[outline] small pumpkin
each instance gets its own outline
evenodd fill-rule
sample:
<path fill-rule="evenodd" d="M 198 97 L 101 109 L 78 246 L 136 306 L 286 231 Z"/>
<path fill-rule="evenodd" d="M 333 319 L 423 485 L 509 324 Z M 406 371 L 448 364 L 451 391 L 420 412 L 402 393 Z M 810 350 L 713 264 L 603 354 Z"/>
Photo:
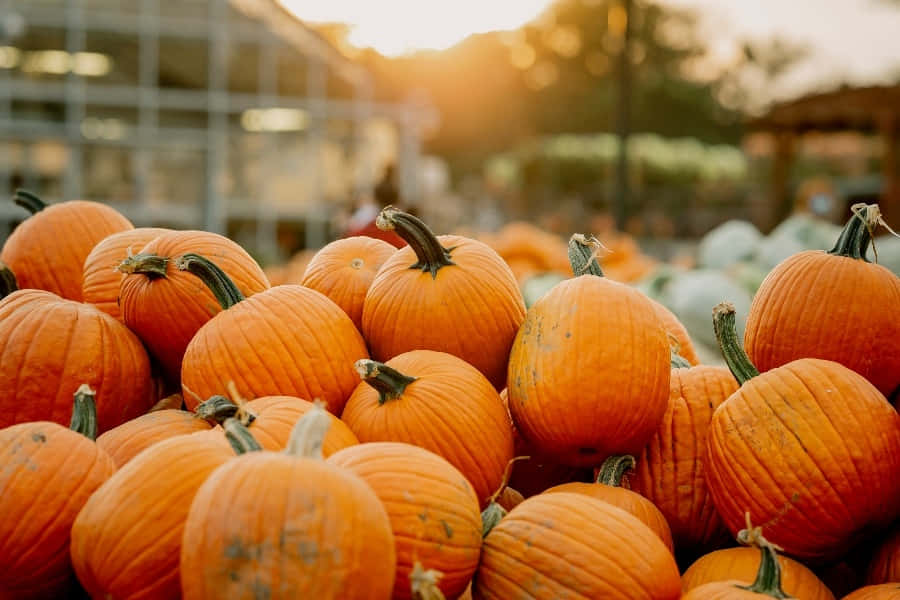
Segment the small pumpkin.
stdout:
<path fill-rule="evenodd" d="M 145 449 L 169 438 L 210 430 L 210 424 L 190 412 L 176 409 L 166 409 L 147 413 L 109 430 L 97 437 L 97 445 L 107 452 L 119 469 Z"/>
<path fill-rule="evenodd" d="M 0 430 L 0 515 L 0 563 L 4 567 L 0 572 L 0 598 L 64 598 L 74 581 L 69 552 L 70 530 L 77 515 L 94 491 L 115 472 L 115 465 L 108 455 L 93 442 L 97 426 L 93 390 L 83 384 L 75 395 L 72 421 L 69 429 L 49 421 L 26 422 Z"/>
<path fill-rule="evenodd" d="M 388 514 L 373 490 L 357 476 L 322 459 L 321 446 L 331 420 L 319 404 L 299 420 L 285 452 L 252 452 L 229 461 L 214 471 L 194 496 L 185 526 L 180 563 L 183 599 L 196 600 L 253 595 L 274 600 L 305 598 L 353 600 L 390 597 L 393 587 L 396 563 L 394 539 Z M 300 485 L 296 482 L 315 482 L 315 485 Z"/>
<path fill-rule="evenodd" d="M 652 502 L 639 494 L 621 486 L 623 476 L 626 471 L 635 468 L 635 458 L 629 455 L 607 457 L 599 469 L 596 483 L 586 483 L 576 482 L 559 485 L 546 490 L 544 494 L 566 492 L 584 494 L 613 505 L 635 516 L 659 537 L 670 551 L 674 552 L 672 534 L 664 516 Z"/>
<path fill-rule="evenodd" d="M 358 329 L 361 329 L 363 303 L 367 292 L 378 271 L 387 259 L 394 254 L 396 248 L 385 241 L 364 236 L 355 236 L 334 241 L 319 250 L 308 264 L 299 284 L 320 292 L 329 298 L 348 314 Z"/>
<path fill-rule="evenodd" d="M 607 503 L 585 495 L 564 492 L 537 495 L 522 502 L 494 526 L 484 539 L 481 561 L 473 583 L 473 597 L 477 600 L 518 598 L 526 590 L 529 598 L 602 598 L 612 600 L 678 600 L 681 590 L 678 571 L 674 558 L 656 534 L 634 516 Z"/>
<path fill-rule="evenodd" d="M 894 582 L 900 582 L 900 528 L 895 528 L 892 532 L 876 550 L 868 566 L 866 577 L 866 584 L 878 584 Z"/>
<path fill-rule="evenodd" d="M 880 221 L 878 205 L 855 205 L 853 214 L 831 252 L 815 250 L 801 252 L 790 257 L 772 270 L 762 284 L 751 304 L 744 340 L 747 353 L 758 369 L 766 371 L 801 358 L 816 358 L 836 361 L 864 376 L 885 395 L 889 395 L 900 386 L 900 319 L 895 318 L 900 311 L 900 278 L 881 265 L 870 263 L 865 257 L 870 241 L 870 232 Z M 808 298 L 816 298 L 815 304 L 809 305 Z"/>
<path fill-rule="evenodd" d="M 872 585 L 861 588 L 846 596 L 841 600 L 900 600 L 900 583 L 893 582 L 879 585 Z"/>
<path fill-rule="evenodd" d="M 8 236 L 0 254 L 0 259 L 16 274 L 19 289 L 32 288 L 46 290 L 69 300 L 82 301 L 82 277 L 85 260 L 97 243 L 112 234 L 134 229 L 130 221 L 114 209 L 106 205 L 94 202 L 74 200 L 48 206 L 40 198 L 24 190 L 16 190 L 14 201 L 32 214 Z"/>
<path fill-rule="evenodd" d="M 389 257 L 373 281 L 363 302 L 362 331 L 374 357 L 386 361 L 411 350 L 424 349 L 445 352 L 461 358 L 481 371 L 498 390 L 504 388 L 510 347 L 525 314 L 524 300 L 512 273 L 500 257 L 487 245 L 472 239 L 454 236 L 437 236 L 418 218 L 388 206 L 378 216 L 378 227 L 395 230 L 409 245 Z"/>
<path fill-rule="evenodd" d="M 482 506 L 500 485 L 506 466 L 513 457 L 513 439 L 506 412 L 498 394 L 491 384 L 477 369 L 451 354 L 426 350 L 415 350 L 397 356 L 385 364 L 363 359 L 355 364 L 362 381 L 347 401 L 342 418 L 361 442 L 390 441 L 404 442 L 422 447 L 441 456 L 462 472 L 472 485 Z"/>

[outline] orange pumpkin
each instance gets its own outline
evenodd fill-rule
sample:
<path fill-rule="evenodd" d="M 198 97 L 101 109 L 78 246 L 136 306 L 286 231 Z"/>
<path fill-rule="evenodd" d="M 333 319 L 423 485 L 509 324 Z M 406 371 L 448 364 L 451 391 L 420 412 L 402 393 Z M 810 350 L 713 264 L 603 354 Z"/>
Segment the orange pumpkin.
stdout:
<path fill-rule="evenodd" d="M 340 414 L 348 397 L 359 382 L 352 362 L 368 355 L 364 341 L 348 316 L 335 304 L 319 292 L 298 285 L 283 285 L 245 299 L 235 285 L 215 264 L 200 256 L 190 255 L 183 265 L 197 273 L 201 281 L 216 293 L 223 310 L 202 327 L 191 341 L 184 355 L 182 377 L 186 405 L 191 410 L 198 405 L 197 397 L 206 398 L 224 393 L 231 383 L 242 396 L 257 397 L 280 395 L 324 400 L 333 414 Z"/>
<path fill-rule="evenodd" d="M 691 365 L 699 365 L 700 361 L 688 332 L 684 326 L 672 312 L 662 304 L 653 299 L 648 297 L 663 325 L 666 332 L 672 336 L 677 344 L 677 353 L 686 360 Z"/>
<path fill-rule="evenodd" d="M 603 277 L 595 258 L 596 245 L 577 235 L 569 242 L 574 272 L 584 274 L 558 284 L 531 307 L 513 345 L 509 363 L 509 408 L 518 430 L 533 447 L 565 464 L 592 467 L 613 453 L 638 453 L 658 428 L 666 409 L 669 383 L 670 350 L 664 327 L 650 301 L 639 291 Z"/>
<path fill-rule="evenodd" d="M 74 200 L 49 206 L 35 196 L 23 190 L 17 190 L 14 201 L 32 214 L 11 233 L 0 252 L 0 258 L 16 275 L 19 289 L 33 288 L 45 290 L 74 301 L 82 301 L 82 277 L 85 260 L 96 244 L 111 234 L 133 229 L 133 225 L 115 209 L 100 203 Z"/>
<path fill-rule="evenodd" d="M 68 424 L 72 414 L 71 398 L 80 383 L 87 383 L 97 391 L 97 410 L 100 431 L 106 431 L 147 411 L 156 401 L 148 357 L 138 338 L 117 320 L 89 305 L 65 299 L 46 291 L 26 289 L 17 291 L 0 301 L 0 427 L 39 419 Z M 75 373 L 81 381 L 72 378 Z"/>
<path fill-rule="evenodd" d="M 878 584 L 894 582 L 900 582 L 900 528 L 895 528 L 892 534 L 879 546 L 871 560 L 868 567 L 866 577 L 866 583 L 871 584 Z"/>
<path fill-rule="evenodd" d="M 197 277 L 179 267 L 182 258 L 189 253 L 199 253 L 215 259 L 245 297 L 269 289 L 269 284 L 259 265 L 236 243 L 218 234 L 196 231 L 172 231 L 158 236 L 141 249 L 140 253 L 125 258 L 118 269 L 127 274 L 122 281 L 119 299 L 123 322 L 138 335 L 161 365 L 168 380 L 173 384 L 179 381 L 183 356 L 188 344 L 200 328 L 222 309 L 216 298 Z"/>
<path fill-rule="evenodd" d="M 121 285 L 124 274 L 116 269 L 127 257 L 138 252 L 159 235 L 169 232 L 169 230 L 160 228 L 137 228 L 112 234 L 96 244 L 84 262 L 82 278 L 82 300 L 95 306 L 102 311 L 122 321 L 118 299 Z"/>
<path fill-rule="evenodd" d="M 122 467 L 145 449 L 169 438 L 210 430 L 210 424 L 190 412 L 176 409 L 166 409 L 147 413 L 109 430 L 97 438 L 97 445 L 109 454 L 118 468 Z"/>
<path fill-rule="evenodd" d="M 409 350 L 424 349 L 446 352 L 465 360 L 484 374 L 498 390 L 504 388 L 510 347 L 525 313 L 524 301 L 515 279 L 508 267 L 494 251 L 481 242 L 454 236 L 437 237 L 417 218 L 388 206 L 378 217 L 379 228 L 395 230 L 409 245 L 391 255 L 377 274 L 365 298 L 362 320 L 362 331 L 374 357 L 384 362 Z"/>
<path fill-rule="evenodd" d="M 602 598 L 612 600 L 678 600 L 681 591 L 678 570 L 674 558 L 656 534 L 634 516 L 607 503 L 582 494 L 554 493 L 538 495 L 528 499 L 511 511 L 489 532 L 484 541 L 481 561 L 473 583 L 473 597 L 477 600 L 497 600 L 524 597 L 545 600 L 557 598 Z"/>
<path fill-rule="evenodd" d="M 83 385 L 75 396 L 71 430 L 47 421 L 22 423 L 0 430 L 0 512 L 0 563 L 4 567 L 0 572 L 0 598 L 64 598 L 74 580 L 69 552 L 70 529 L 78 513 L 91 495 L 116 470 L 112 460 L 92 441 L 96 431 L 93 391 Z"/>
<path fill-rule="evenodd" d="M 385 364 L 369 360 L 357 361 L 356 366 L 363 380 L 349 398 L 342 417 L 361 442 L 398 441 L 420 446 L 441 456 L 462 472 L 475 489 L 480 505 L 484 506 L 493 492 L 499 489 L 507 465 L 513 457 L 513 439 L 506 412 L 497 392 L 483 375 L 471 365 L 450 354 L 425 350 L 416 350 L 399 355 Z"/>
<path fill-rule="evenodd" d="M 331 242 L 320 250 L 310 261 L 299 284 L 320 292 L 328 297 L 348 314 L 358 329 L 361 328 L 363 304 L 367 292 L 378 271 L 387 259 L 396 251 L 395 247 L 385 241 L 364 236 L 355 236 Z"/>
<path fill-rule="evenodd" d="M 199 489 L 192 502 L 185 527 L 180 564 L 183 599 L 192 600 L 220 598 L 263 597 L 272 600 L 303 598 L 338 598 L 349 600 L 391 597 L 396 565 L 395 547 L 390 520 L 382 502 L 365 482 L 346 470 L 323 461 L 320 448 L 331 421 L 319 405 L 301 418 L 284 453 L 254 452 L 235 458 L 216 470 Z M 313 481 L 315 485 L 300 485 L 296 483 Z"/>
<path fill-rule="evenodd" d="M 872 585 L 861 588 L 843 598 L 842 600 L 900 600 L 900 583 L 893 582 L 879 585 Z"/>
<path fill-rule="evenodd" d="M 414 568 L 418 561 L 443 574 L 434 584 L 445 596 L 455 598 L 464 591 L 477 566 L 482 542 L 482 526 L 478 500 L 472 487 L 463 475 L 445 459 L 424 449 L 404 443 L 376 442 L 347 448 L 331 456 L 327 461 L 357 475 L 369 485 L 384 505 L 390 518 L 396 546 L 397 567 L 392 598 L 399 600 L 410 600 Z"/>
<path fill-rule="evenodd" d="M 872 384 L 860 375 L 837 363 L 818 359 L 800 359 L 759 375 L 738 344 L 734 323 L 734 306 L 724 303 L 716 307 L 715 324 L 726 361 L 741 385 L 713 414 L 708 436 L 707 483 L 716 507 L 725 524 L 732 532 L 740 528 L 744 512 L 749 510 L 760 523 L 765 536 L 792 556 L 808 559 L 826 559 L 834 557 L 870 529 L 888 526 L 900 510 L 900 416 Z"/>
<path fill-rule="evenodd" d="M 613 505 L 633 515 L 653 531 L 663 542 L 671 553 L 675 551 L 669 526 L 660 510 L 649 500 L 630 490 L 621 487 L 622 478 L 626 470 L 634 469 L 635 459 L 629 455 L 608 457 L 599 469 L 596 483 L 586 483 L 576 482 L 559 485 L 548 489 L 544 493 L 553 493 L 566 492 L 584 494 Z"/>
<path fill-rule="evenodd" d="M 831 252 L 815 251 L 801 252 L 785 260 L 770 272 L 755 295 L 748 317 L 744 338 L 747 352 L 754 364 L 763 372 L 801 358 L 817 358 L 835 361 L 861 374 L 887 397 L 900 385 L 900 285 L 900 279 L 885 267 L 867 262 L 865 256 L 870 240 L 870 229 L 876 225 L 880 216 L 877 205 L 864 206 L 849 221 Z M 811 297 L 816 300 L 812 305 L 807 301 Z"/>

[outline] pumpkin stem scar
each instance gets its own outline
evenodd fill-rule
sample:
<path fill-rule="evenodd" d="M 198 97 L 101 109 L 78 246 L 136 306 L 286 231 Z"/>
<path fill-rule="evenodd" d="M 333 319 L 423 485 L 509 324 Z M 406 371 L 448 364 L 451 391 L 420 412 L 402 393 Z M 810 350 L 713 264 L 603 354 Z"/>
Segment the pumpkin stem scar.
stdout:
<path fill-rule="evenodd" d="M 98 430 L 95 398 L 97 393 L 87 384 L 81 384 L 74 394 L 73 412 L 70 424 L 70 429 L 83 435 L 89 439 L 96 440 Z"/>
<path fill-rule="evenodd" d="M 13 200 L 15 204 L 27 210 L 33 215 L 43 210 L 47 207 L 47 204 L 35 194 L 26 190 L 20 188 L 15 190 Z"/>
<path fill-rule="evenodd" d="M 408 385 L 414 382 L 417 378 L 405 375 L 383 363 L 367 359 L 362 359 L 355 362 L 354 367 L 362 380 L 369 385 L 379 393 L 379 404 L 383 405 L 387 401 L 400 398 Z"/>
<path fill-rule="evenodd" d="M 722 302 L 713 309 L 713 324 L 716 338 L 725 361 L 737 381 L 740 385 L 760 374 L 742 347 L 738 338 L 735 322 L 735 306 L 729 302 Z"/>
<path fill-rule="evenodd" d="M 411 596 L 413 600 L 444 600 L 445 597 L 437 585 L 444 574 L 434 569 L 425 570 L 421 563 L 416 561 L 413 569 L 409 576 L 411 587 Z"/>
<path fill-rule="evenodd" d="M 115 269 L 126 274 L 141 274 L 146 276 L 151 279 L 166 278 L 167 265 L 170 259 L 167 257 L 163 257 L 151 254 L 137 254 L 126 257 Z"/>
<path fill-rule="evenodd" d="M 416 217 L 391 206 L 386 206 L 380 213 L 376 219 L 376 224 L 379 229 L 387 231 L 394 230 L 403 240 L 407 242 L 416 254 L 417 262 L 410 266 L 410 269 L 416 269 L 431 273 L 433 280 L 442 267 L 456 265 L 451 259 L 451 254 L 455 247 L 447 248 L 443 247 L 435 235 L 425 223 Z"/>
<path fill-rule="evenodd" d="M 593 236 L 587 236 L 583 234 L 573 234 L 568 244 L 568 255 L 573 274 L 577 277 L 586 274 L 602 277 L 604 276 L 598 260 L 599 253 L 606 248 Z"/>
<path fill-rule="evenodd" d="M 213 294 L 223 310 L 230 308 L 246 298 L 236 285 L 224 271 L 209 259 L 194 253 L 187 253 L 176 259 L 176 268 L 182 271 L 188 271 L 199 278 Z"/>

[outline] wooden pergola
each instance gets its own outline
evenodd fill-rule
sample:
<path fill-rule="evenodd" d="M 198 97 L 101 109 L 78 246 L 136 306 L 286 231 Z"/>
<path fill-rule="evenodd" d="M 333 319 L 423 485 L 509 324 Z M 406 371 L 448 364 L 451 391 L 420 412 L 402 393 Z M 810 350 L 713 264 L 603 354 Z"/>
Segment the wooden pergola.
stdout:
<path fill-rule="evenodd" d="M 886 220 L 894 224 L 900 223 L 900 167 L 897 162 L 900 151 L 900 84 L 891 86 L 845 87 L 833 91 L 810 95 L 776 105 L 764 116 L 752 120 L 747 124 L 750 132 L 768 132 L 774 136 L 775 146 L 771 180 L 774 209 L 780 218 L 790 211 L 791 201 L 789 185 L 796 137 L 806 132 L 813 131 L 829 132 L 850 131 L 879 135 L 885 141 L 881 164 L 882 184 L 880 205 Z"/>

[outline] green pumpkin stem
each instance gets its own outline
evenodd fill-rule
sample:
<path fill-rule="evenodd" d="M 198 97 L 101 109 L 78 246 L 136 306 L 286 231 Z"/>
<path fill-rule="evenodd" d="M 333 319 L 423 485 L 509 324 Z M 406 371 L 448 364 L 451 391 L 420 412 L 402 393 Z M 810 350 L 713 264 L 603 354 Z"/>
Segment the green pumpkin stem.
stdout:
<path fill-rule="evenodd" d="M 240 406 L 224 396 L 220 395 L 215 395 L 200 404 L 195 409 L 196 416 L 202 419 L 215 422 L 221 425 L 227 420 L 231 418 L 237 418 L 243 426 L 247 427 L 256 419 L 256 415 L 246 410 L 241 410 Z"/>
<path fill-rule="evenodd" d="M 87 384 L 83 384 L 75 391 L 74 398 L 73 411 L 70 426 L 71 430 L 81 434 L 91 440 L 96 440 L 98 429 L 95 398 L 97 393 Z"/>
<path fill-rule="evenodd" d="M 387 206 L 381 211 L 376 220 L 377 227 L 382 230 L 393 230 L 414 250 L 418 261 L 409 267 L 431 273 L 433 280 L 440 268 L 455 265 L 451 258 L 452 248 L 443 247 L 435 235 L 424 222 L 416 217 L 391 206 Z"/>
<path fill-rule="evenodd" d="M 782 572 L 777 552 L 780 548 L 766 540 L 763 536 L 759 527 L 751 528 L 748 515 L 748 527 L 738 533 L 737 540 L 743 544 L 758 547 L 761 553 L 761 558 L 755 581 L 750 586 L 735 586 L 741 589 L 783 600 L 792 599 L 782 588 Z"/>
<path fill-rule="evenodd" d="M 18 289 L 17 280 L 14 273 L 5 263 L 0 262 L 0 299 L 5 298 L 5 297 Z"/>
<path fill-rule="evenodd" d="M 170 260 L 168 257 L 163 257 L 151 254 L 135 254 L 125 258 L 115 269 L 126 274 L 139 274 L 144 275 L 153 280 L 167 277 L 167 267 Z"/>
<path fill-rule="evenodd" d="M 493 501 L 483 510 L 481 515 L 482 519 L 482 538 L 485 538 L 491 531 L 509 512 L 498 503 Z"/>
<path fill-rule="evenodd" d="M 598 253 L 603 247 L 601 243 L 595 237 L 582 234 L 574 234 L 570 239 L 568 245 L 568 255 L 573 274 L 576 277 L 587 274 L 603 277 L 604 275 L 597 259 Z"/>
<path fill-rule="evenodd" d="M 193 253 L 188 253 L 183 255 L 176 260 L 176 267 L 182 271 L 187 271 L 198 277 L 214 295 L 222 308 L 227 309 L 244 300 L 244 296 L 235 284 L 225 272 L 209 259 Z"/>
<path fill-rule="evenodd" d="M 596 483 L 616 487 L 621 487 L 622 479 L 625 473 L 635 467 L 635 458 L 630 455 L 613 455 L 604 460 L 598 471 Z"/>
<path fill-rule="evenodd" d="M 760 374 L 745 352 L 738 338 L 735 321 L 735 306 L 729 302 L 722 302 L 713 309 L 713 322 L 716 338 L 725 361 L 736 380 L 741 385 Z"/>
<path fill-rule="evenodd" d="M 355 362 L 354 366 L 360 377 L 369 385 L 379 393 L 379 404 L 399 398 L 410 383 L 414 382 L 417 378 L 405 375 L 383 363 L 367 359 L 362 359 Z"/>
<path fill-rule="evenodd" d="M 227 418 L 222 425 L 225 432 L 225 437 L 237 455 L 239 455 L 254 451 L 260 451 L 263 449 L 258 442 L 253 436 L 250 430 L 236 418 Z"/>
<path fill-rule="evenodd" d="M 692 367 L 691 363 L 686 359 L 680 355 L 677 351 L 673 350 L 670 357 L 670 366 L 672 369 L 681 368 L 688 368 Z"/>
<path fill-rule="evenodd" d="M 859 207 L 854 206 L 853 214 L 844 227 L 835 245 L 829 254 L 851 258 L 868 262 L 866 255 L 871 239 L 871 231 L 878 222 L 881 213 L 877 204 L 863 205 Z"/>
<path fill-rule="evenodd" d="M 34 215 L 48 207 L 46 203 L 33 193 L 23 189 L 16 189 L 13 198 L 14 203 L 28 211 L 32 215 Z"/>
<path fill-rule="evenodd" d="M 313 407 L 298 420 L 291 433 L 285 451 L 289 456 L 323 460 L 322 449 L 325 437 L 331 425 L 331 417 L 325 408 L 325 403 L 320 400 L 316 400 Z"/>

